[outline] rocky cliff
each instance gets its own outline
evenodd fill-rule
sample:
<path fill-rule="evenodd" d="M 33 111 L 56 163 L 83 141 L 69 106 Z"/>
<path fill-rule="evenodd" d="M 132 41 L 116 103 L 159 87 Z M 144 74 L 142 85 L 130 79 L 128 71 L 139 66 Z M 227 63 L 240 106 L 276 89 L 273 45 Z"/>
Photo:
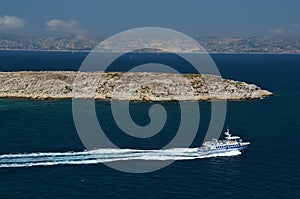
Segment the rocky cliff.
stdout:
<path fill-rule="evenodd" d="M 45 72 L 0 72 L 0 97 L 7 97 L 30 98 L 40 99 L 57 98 L 70 98 L 74 97 L 81 98 L 91 98 L 107 100 L 108 99 L 144 101 L 161 101 L 184 100 L 209 100 L 213 99 L 220 100 L 224 99 L 229 100 L 254 99 L 272 95 L 272 93 L 268 91 L 260 89 L 258 86 L 239 81 L 224 79 L 219 76 L 204 74 L 176 74 L 139 72 L 135 73 L 109 72 L 86 72 L 50 71 Z"/>

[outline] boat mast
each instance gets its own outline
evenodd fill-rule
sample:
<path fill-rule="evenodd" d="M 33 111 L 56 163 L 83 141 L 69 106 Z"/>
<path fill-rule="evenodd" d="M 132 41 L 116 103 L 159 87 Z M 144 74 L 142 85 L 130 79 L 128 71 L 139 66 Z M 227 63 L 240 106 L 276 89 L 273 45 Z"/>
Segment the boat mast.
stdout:
<path fill-rule="evenodd" d="M 230 131 L 227 125 L 227 130 L 223 133 L 227 136 L 230 137 L 231 136 Z"/>

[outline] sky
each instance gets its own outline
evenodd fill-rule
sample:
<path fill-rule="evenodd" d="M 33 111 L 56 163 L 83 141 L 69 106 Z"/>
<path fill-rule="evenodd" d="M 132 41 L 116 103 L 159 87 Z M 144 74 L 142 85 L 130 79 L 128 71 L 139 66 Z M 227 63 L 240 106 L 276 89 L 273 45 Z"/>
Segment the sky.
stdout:
<path fill-rule="evenodd" d="M 29 35 L 48 34 L 54 33 L 108 36 L 133 28 L 146 27 L 161 27 L 173 29 L 194 37 L 237 37 L 241 36 L 248 37 L 267 35 L 288 34 L 300 35 L 300 1 L 296 0 L 253 0 L 249 1 L 235 0 L 131 0 L 87 0 L 83 1 L 75 0 L 53 0 L 49 1 L 35 0 L 0 0 L 0 33 L 8 33 Z"/>

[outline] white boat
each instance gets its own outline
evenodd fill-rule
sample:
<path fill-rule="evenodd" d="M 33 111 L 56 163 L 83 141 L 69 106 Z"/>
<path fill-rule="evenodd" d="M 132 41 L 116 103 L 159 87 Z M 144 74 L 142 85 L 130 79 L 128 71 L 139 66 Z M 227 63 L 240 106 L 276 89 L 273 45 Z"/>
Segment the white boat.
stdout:
<path fill-rule="evenodd" d="M 211 141 L 207 141 L 203 143 L 201 147 L 198 148 L 198 152 L 203 154 L 205 155 L 219 153 L 227 152 L 232 151 L 239 151 L 243 152 L 250 144 L 250 142 L 245 142 L 238 136 L 232 136 L 229 131 L 229 129 L 226 129 L 228 130 L 224 133 L 226 136 L 224 140 L 211 139 L 213 140 Z"/>

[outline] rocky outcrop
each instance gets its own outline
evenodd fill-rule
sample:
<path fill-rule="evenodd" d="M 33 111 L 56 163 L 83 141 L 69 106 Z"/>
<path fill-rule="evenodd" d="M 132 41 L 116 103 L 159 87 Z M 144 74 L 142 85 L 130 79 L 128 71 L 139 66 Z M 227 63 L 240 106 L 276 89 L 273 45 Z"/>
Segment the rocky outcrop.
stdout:
<path fill-rule="evenodd" d="M 0 97 L 7 97 L 30 98 L 40 99 L 57 98 L 91 98 L 107 100 L 109 99 L 143 101 L 161 101 L 184 100 L 234 100 L 262 98 L 273 94 L 271 92 L 260 89 L 257 85 L 249 84 L 243 82 L 224 79 L 219 76 L 204 74 L 178 74 L 156 73 L 139 72 L 135 73 L 109 72 L 88 72 L 48 71 L 46 72 L 0 72 Z"/>

